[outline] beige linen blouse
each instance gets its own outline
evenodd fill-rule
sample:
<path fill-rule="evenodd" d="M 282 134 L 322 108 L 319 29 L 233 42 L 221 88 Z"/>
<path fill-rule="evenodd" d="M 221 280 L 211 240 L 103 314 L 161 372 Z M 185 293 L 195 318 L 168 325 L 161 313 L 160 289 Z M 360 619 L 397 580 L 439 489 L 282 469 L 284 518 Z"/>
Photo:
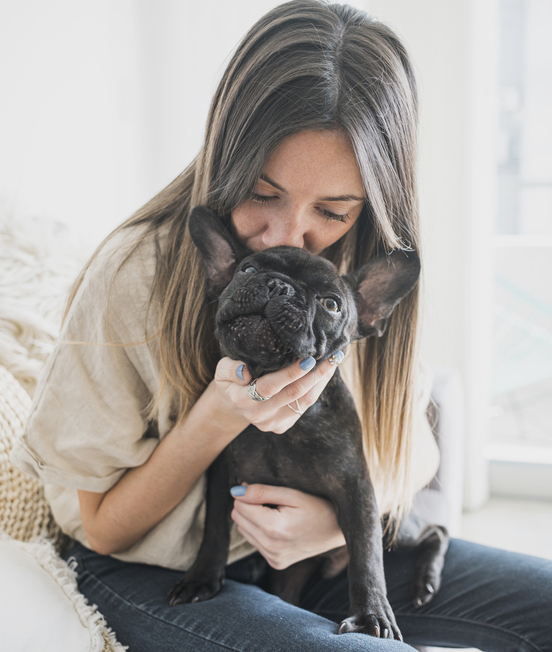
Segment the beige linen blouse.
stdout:
<path fill-rule="evenodd" d="M 122 231 L 112 238 L 86 273 L 57 344 L 40 377 L 25 431 L 15 445 L 11 457 L 16 466 L 42 481 L 55 518 L 64 532 L 89 547 L 81 520 L 77 489 L 103 493 L 115 485 L 127 469 L 139 466 L 146 462 L 158 444 L 175 424 L 169 405 L 160 407 L 157 431 L 154 435 L 145 418 L 148 404 L 159 386 L 159 358 L 155 338 L 148 344 L 144 341 L 156 332 L 156 312 L 153 305 L 147 310 L 155 266 L 155 245 L 152 237 L 146 237 L 117 274 L 117 270 L 129 250 L 130 238 L 128 231 Z M 189 569 L 197 554 L 203 534 L 205 482 L 204 475 L 184 499 L 144 537 L 125 552 L 113 556 L 122 560 L 154 564 L 181 570 Z M 252 552 L 254 548 L 244 540 L 233 525 L 229 558 L 230 563 Z"/>
<path fill-rule="evenodd" d="M 69 314 L 59 340 L 40 377 L 25 431 L 14 446 L 11 457 L 17 467 L 42 481 L 55 518 L 65 533 L 89 547 L 81 520 L 77 489 L 103 493 L 115 485 L 127 469 L 142 465 L 146 462 L 160 441 L 175 426 L 169 405 L 161 405 L 156 429 L 151 428 L 145 417 L 149 403 L 159 387 L 159 358 L 155 334 L 158 322 L 155 306 L 148 305 L 155 268 L 155 244 L 152 236 L 144 236 L 139 245 L 117 273 L 136 235 L 123 230 L 111 238 L 87 271 Z M 160 565 L 185 571 L 194 561 L 202 539 L 204 518 L 205 476 L 202 476 L 184 500 L 139 541 L 126 551 L 112 556 L 122 560 Z M 229 564 L 249 554 L 255 549 L 241 537 L 233 524 L 229 557 Z M 438 450 L 424 418 L 424 428 L 418 429 L 433 451 Z M 427 390 L 421 400 L 420 417 L 427 404 Z"/>

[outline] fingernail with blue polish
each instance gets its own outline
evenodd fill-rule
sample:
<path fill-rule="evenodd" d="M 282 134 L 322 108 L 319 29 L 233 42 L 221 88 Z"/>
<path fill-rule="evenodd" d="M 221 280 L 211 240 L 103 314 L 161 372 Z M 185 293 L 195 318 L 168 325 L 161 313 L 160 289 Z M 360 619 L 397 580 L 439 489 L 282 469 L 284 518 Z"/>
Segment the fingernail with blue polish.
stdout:
<path fill-rule="evenodd" d="M 328 359 L 331 365 L 338 366 L 343 360 L 345 356 L 343 352 L 338 350 L 335 354 L 331 355 Z"/>
<path fill-rule="evenodd" d="M 232 496 L 236 497 L 245 495 L 247 487 L 245 486 L 239 485 L 241 486 L 235 486 L 230 489 Z"/>
<path fill-rule="evenodd" d="M 237 368 L 236 373 L 239 379 L 243 381 L 244 379 L 243 374 L 244 364 L 242 364 Z"/>
<path fill-rule="evenodd" d="M 306 358 L 300 363 L 301 370 L 302 369 L 306 371 L 311 369 L 316 365 L 316 361 L 312 356 L 310 356 Z"/>

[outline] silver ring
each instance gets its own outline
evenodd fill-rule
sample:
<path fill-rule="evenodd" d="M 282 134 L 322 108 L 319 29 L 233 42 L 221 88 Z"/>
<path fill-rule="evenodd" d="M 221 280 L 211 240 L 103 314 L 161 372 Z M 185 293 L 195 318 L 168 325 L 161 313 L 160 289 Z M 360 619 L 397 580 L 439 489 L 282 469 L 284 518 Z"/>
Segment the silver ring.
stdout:
<path fill-rule="evenodd" d="M 266 397 L 264 397 L 258 394 L 256 390 L 256 385 L 257 379 L 255 379 L 249 383 L 247 390 L 250 397 L 255 401 L 266 401 L 273 397 L 272 396 Z"/>
<path fill-rule="evenodd" d="M 303 415 L 304 413 L 301 409 L 299 403 L 297 399 L 296 398 L 295 402 L 297 406 L 297 409 L 291 406 L 291 404 L 288 404 L 288 406 L 291 410 L 300 415 Z"/>

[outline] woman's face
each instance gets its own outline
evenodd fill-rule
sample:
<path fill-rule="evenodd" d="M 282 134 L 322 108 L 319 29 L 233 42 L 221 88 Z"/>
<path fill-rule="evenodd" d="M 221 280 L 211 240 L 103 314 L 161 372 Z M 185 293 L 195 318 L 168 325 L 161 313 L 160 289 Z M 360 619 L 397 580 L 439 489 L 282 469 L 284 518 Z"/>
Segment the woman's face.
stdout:
<path fill-rule="evenodd" d="M 355 156 L 348 137 L 339 131 L 301 131 L 284 140 L 268 159 L 250 197 L 231 212 L 231 218 L 235 233 L 242 243 L 254 251 L 281 245 L 295 246 L 315 254 L 319 254 L 349 231 L 356 221 L 364 205 L 364 188 Z"/>

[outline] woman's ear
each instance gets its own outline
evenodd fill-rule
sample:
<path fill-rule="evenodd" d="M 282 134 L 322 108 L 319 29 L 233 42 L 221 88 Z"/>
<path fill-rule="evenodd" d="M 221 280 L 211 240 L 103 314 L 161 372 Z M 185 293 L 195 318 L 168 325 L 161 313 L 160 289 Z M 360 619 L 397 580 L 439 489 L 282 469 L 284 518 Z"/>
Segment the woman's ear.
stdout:
<path fill-rule="evenodd" d="M 389 317 L 396 306 L 417 284 L 421 270 L 420 260 L 416 252 L 412 251 L 395 250 L 390 255 L 382 255 L 370 260 L 358 270 L 342 277 L 353 291 L 358 315 L 357 328 L 353 339 L 361 339 L 371 336 L 382 336 L 385 331 Z"/>
<path fill-rule="evenodd" d="M 210 290 L 219 292 L 230 283 L 237 265 L 246 254 L 244 248 L 239 245 L 232 236 L 228 228 L 214 212 L 203 206 L 197 206 L 192 211 L 189 218 L 189 229 L 192 240 L 196 246 L 203 260 Z"/>

